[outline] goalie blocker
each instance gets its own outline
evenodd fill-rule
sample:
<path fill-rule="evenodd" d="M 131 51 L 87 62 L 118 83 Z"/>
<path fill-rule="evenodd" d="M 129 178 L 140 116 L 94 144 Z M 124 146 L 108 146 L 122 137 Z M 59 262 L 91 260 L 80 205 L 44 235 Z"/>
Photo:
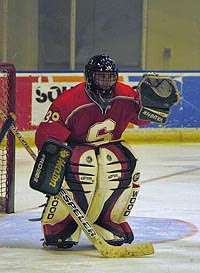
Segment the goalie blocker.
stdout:
<path fill-rule="evenodd" d="M 39 153 L 34 166 L 30 180 L 30 187 L 33 189 L 49 195 L 57 195 L 61 188 L 63 181 L 66 169 L 66 165 L 70 158 L 72 153 L 70 147 L 63 144 L 54 140 L 47 140 L 43 145 L 41 150 Z"/>

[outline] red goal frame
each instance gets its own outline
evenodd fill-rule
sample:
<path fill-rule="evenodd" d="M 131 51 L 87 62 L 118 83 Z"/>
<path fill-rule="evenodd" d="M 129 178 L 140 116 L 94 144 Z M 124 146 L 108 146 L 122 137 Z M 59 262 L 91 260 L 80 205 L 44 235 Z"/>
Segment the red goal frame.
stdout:
<path fill-rule="evenodd" d="M 0 145 L 0 213 L 14 213 L 15 180 L 15 137 L 9 129 Z M 0 63 L 0 109 L 6 116 L 11 113 L 15 113 L 16 105 L 16 70 L 14 64 L 8 63 Z M 0 128 L 4 125 L 4 120 L 0 117 Z"/>

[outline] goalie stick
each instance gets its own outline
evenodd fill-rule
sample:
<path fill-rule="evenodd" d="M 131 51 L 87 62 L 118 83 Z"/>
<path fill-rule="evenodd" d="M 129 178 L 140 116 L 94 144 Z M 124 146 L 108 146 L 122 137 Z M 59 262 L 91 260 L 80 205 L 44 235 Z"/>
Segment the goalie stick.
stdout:
<path fill-rule="evenodd" d="M 9 128 L 14 135 L 18 138 L 21 143 L 25 148 L 30 155 L 35 161 L 37 157 L 33 150 L 31 149 L 29 145 L 24 139 L 20 133 L 19 133 L 14 124 L 11 124 L 10 128 Z M 7 117 L 1 110 L 0 108 L 0 116 L 2 120 L 6 121 Z M 13 119 L 15 119 L 15 116 L 12 116 Z"/>
<path fill-rule="evenodd" d="M 71 215 L 87 236 L 88 238 L 93 244 L 100 253 L 105 257 L 111 258 L 126 257 L 140 257 L 146 255 L 150 255 L 154 253 L 154 249 L 152 244 L 150 243 L 135 244 L 128 246 L 113 246 L 107 243 L 99 233 L 97 233 L 93 224 L 89 222 L 89 220 L 80 208 L 64 189 L 61 189 L 59 194 L 59 198 L 62 198 L 63 201 L 67 206 Z"/>
<path fill-rule="evenodd" d="M 61 200 L 65 203 L 68 208 L 71 215 L 78 225 L 84 232 L 88 238 L 93 244 L 100 253 L 105 257 L 113 258 L 122 257 L 140 257 L 146 255 L 150 255 L 154 253 L 154 249 L 152 243 L 147 243 L 135 244 L 127 246 L 113 246 L 107 243 L 104 239 L 101 234 L 96 231 L 94 226 L 89 220 L 83 212 L 78 205 L 69 195 L 63 188 L 58 195 Z M 12 132 L 20 141 L 35 161 L 37 156 L 16 128 L 14 124 L 9 128 Z M 2 116 L 4 120 L 8 117 L 0 110 L 0 116 Z"/>

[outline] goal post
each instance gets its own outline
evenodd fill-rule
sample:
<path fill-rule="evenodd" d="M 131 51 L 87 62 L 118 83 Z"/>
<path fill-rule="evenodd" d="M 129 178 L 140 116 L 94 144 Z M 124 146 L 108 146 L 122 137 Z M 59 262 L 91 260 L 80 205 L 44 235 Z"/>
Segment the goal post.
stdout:
<path fill-rule="evenodd" d="M 9 129 L 6 133 L 4 132 L 3 138 L 0 144 L 0 213 L 14 213 L 14 202 L 15 180 L 15 137 Z M 14 64 L 4 63 L 0 63 L 0 111 L 4 113 L 8 117 L 10 113 L 15 113 L 16 86 L 16 72 Z M 0 115 L 0 130 L 5 127 L 5 120 Z"/>

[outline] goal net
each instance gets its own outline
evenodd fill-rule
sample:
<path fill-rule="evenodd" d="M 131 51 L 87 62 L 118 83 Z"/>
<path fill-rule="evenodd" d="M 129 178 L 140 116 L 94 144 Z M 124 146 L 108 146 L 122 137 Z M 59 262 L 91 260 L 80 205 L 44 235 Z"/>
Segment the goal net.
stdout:
<path fill-rule="evenodd" d="M 0 213 L 4 212 L 9 213 L 14 213 L 14 190 L 15 168 L 15 138 L 9 129 L 0 144 Z M 0 131 L 5 122 L 4 118 L 6 117 L 1 114 L 3 112 L 6 116 L 10 113 L 15 113 L 15 105 L 16 77 L 16 73 L 15 68 L 13 64 L 0 63 Z"/>

